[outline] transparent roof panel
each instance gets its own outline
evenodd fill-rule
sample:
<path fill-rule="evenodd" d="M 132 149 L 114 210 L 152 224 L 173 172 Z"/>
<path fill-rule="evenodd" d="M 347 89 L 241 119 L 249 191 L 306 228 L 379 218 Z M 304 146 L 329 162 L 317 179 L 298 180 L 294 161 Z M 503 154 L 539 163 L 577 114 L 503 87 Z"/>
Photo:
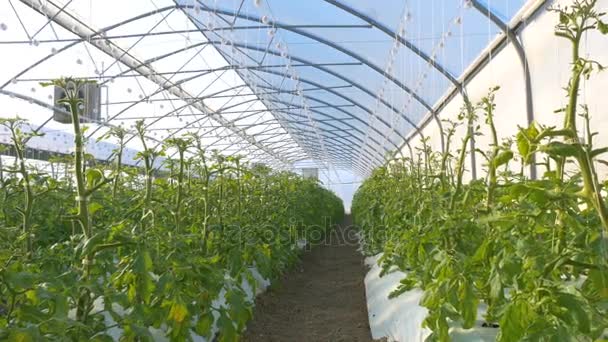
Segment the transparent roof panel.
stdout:
<path fill-rule="evenodd" d="M 12 0 L 0 3 L 0 42 L 4 52 L 0 70 L 0 100 L 3 118 L 18 115 L 29 120 L 33 128 L 43 126 L 49 138 L 36 146 L 57 152 L 69 148 L 71 126 L 51 120 L 55 92 L 39 83 L 64 76 L 94 79 L 101 85 L 99 121 L 89 123 L 91 148 L 101 159 L 109 157 L 114 141 L 95 141 L 112 126 L 122 126 L 132 131 L 137 120 L 143 120 L 151 143 L 158 145 L 170 137 L 194 133 L 209 151 L 215 149 L 226 155 L 243 155 L 247 160 L 289 169 L 298 161 L 307 160 L 365 171 L 384 162 L 387 153 L 398 149 L 408 135 L 415 133 L 424 117 L 428 117 L 441 98 L 455 87 L 461 75 L 481 53 L 502 31 L 472 4 L 483 6 L 507 24 L 525 4 L 524 0 L 432 1 L 302 0 L 105 0 Z M 132 155 L 143 146 L 137 139 L 131 139 L 128 146 Z"/>

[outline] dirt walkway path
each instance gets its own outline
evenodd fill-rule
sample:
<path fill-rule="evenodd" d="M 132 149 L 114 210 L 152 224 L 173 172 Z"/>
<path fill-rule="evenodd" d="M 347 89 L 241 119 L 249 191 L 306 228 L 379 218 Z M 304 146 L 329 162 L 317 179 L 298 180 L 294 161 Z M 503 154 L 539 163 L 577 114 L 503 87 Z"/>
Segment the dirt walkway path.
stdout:
<path fill-rule="evenodd" d="M 249 323 L 243 341 L 254 342 L 270 342 L 365 341 L 372 341 L 369 330 L 363 279 L 366 271 L 361 254 L 356 251 L 356 242 L 354 231 L 350 230 L 350 217 L 347 217 L 342 225 L 331 234 L 328 243 L 313 248 L 302 256 L 302 262 L 283 278 L 278 286 L 257 298 L 253 320 Z"/>

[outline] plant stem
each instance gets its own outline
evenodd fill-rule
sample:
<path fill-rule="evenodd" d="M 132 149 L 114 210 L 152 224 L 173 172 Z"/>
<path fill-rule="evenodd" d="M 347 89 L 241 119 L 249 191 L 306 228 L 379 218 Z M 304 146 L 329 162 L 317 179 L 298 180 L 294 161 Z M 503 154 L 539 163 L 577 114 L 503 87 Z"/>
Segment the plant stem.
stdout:
<path fill-rule="evenodd" d="M 119 139 L 119 145 L 117 153 L 115 171 L 115 175 L 113 180 L 112 193 L 112 198 L 115 199 L 117 198 L 118 188 L 122 166 L 122 157 L 124 149 L 124 134 L 122 134 L 118 137 Z"/>
<path fill-rule="evenodd" d="M 185 147 L 187 146 L 178 146 L 179 162 L 179 169 L 177 179 L 177 193 L 175 206 L 175 221 L 176 231 L 180 231 L 181 207 L 183 187 L 184 169 L 185 163 L 184 159 Z"/>
<path fill-rule="evenodd" d="M 491 154 L 489 158 L 488 165 L 488 180 L 486 202 L 486 208 L 489 209 L 493 201 L 494 193 L 495 188 L 497 183 L 496 166 L 495 161 L 499 153 L 498 139 L 496 130 L 495 125 L 493 119 L 493 105 L 491 97 L 485 100 L 487 119 L 488 124 L 490 128 L 491 135 L 492 141 L 492 149 Z"/>
<path fill-rule="evenodd" d="M 16 122 L 12 122 L 8 126 L 10 132 L 17 158 L 19 167 L 19 173 L 21 174 L 23 186 L 24 194 L 23 210 L 21 211 L 22 221 L 22 232 L 25 236 L 24 251 L 25 255 L 29 258 L 33 250 L 31 235 L 31 218 L 33 210 L 34 198 L 34 194 L 32 189 L 30 176 L 25 163 L 25 145 L 28 139 L 24 139 L 17 131 Z"/>
<path fill-rule="evenodd" d="M 78 94 L 80 83 L 70 81 L 65 85 L 65 89 L 71 114 L 74 133 L 74 143 L 75 149 L 74 154 L 75 172 L 77 196 L 77 209 L 76 220 L 80 226 L 85 239 L 90 239 L 92 236 L 92 230 L 88 206 L 88 200 L 89 194 L 86 188 L 86 182 L 84 170 L 84 145 L 83 136 L 80 125 L 78 107 L 80 103 Z M 90 304 L 90 291 L 85 287 L 83 287 L 79 297 L 76 318 L 79 322 L 86 322 L 88 315 L 88 311 Z M 90 253 L 83 257 L 83 279 L 88 280 L 93 262 L 93 255 Z M 75 89 L 69 89 L 67 88 L 74 85 Z"/>
<path fill-rule="evenodd" d="M 451 198 L 450 203 L 450 210 L 453 210 L 455 206 L 455 202 L 460 194 L 462 187 L 462 182 L 464 171 L 464 165 L 466 154 L 467 147 L 468 143 L 472 136 L 470 129 L 467 129 L 465 136 L 462 141 L 461 148 L 457 164 L 456 173 L 456 186 Z M 467 106 L 467 121 L 468 119 L 467 127 L 472 127 L 474 117 L 472 108 L 469 106 Z M 474 154 L 474 151 L 470 152 Z"/>
<path fill-rule="evenodd" d="M 573 29 L 574 34 L 571 40 L 572 44 L 572 75 L 569 83 L 568 92 L 569 101 L 565 111 L 564 129 L 571 134 L 565 137 L 566 141 L 572 144 L 580 146 L 580 138 L 576 126 L 576 118 L 580 81 L 587 62 L 580 57 L 580 42 L 584 32 L 588 29 L 587 22 L 590 18 L 583 14 L 580 24 L 575 22 Z M 601 195 L 601 190 L 594 175 L 596 172 L 593 160 L 589 153 L 580 148 L 578 153 L 575 157 L 579 166 L 583 180 L 583 186 L 582 195 L 592 204 L 599 216 L 603 227 L 608 233 L 608 210 Z M 563 179 L 566 158 L 561 158 L 558 162 L 558 171 L 560 179 Z M 591 140 L 587 143 L 591 146 Z"/>

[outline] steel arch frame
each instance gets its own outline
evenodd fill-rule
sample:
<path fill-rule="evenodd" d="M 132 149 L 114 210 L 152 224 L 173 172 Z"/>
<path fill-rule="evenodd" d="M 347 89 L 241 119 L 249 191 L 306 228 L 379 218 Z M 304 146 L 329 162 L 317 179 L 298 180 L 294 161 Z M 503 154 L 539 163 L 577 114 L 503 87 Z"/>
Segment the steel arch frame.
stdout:
<path fill-rule="evenodd" d="M 409 94 L 418 102 L 428 110 L 432 111 L 432 107 L 415 92 L 395 78 L 385 72 L 378 66 L 351 50 L 343 47 L 315 34 L 301 30 L 291 25 L 284 24 L 278 21 L 269 20 L 266 25 L 279 29 L 283 29 L 299 35 L 316 41 L 342 53 L 362 63 L 373 70 L 382 75 Z M 201 11 L 212 12 L 216 15 L 221 14 L 238 18 L 250 21 L 263 23 L 262 19 L 256 16 L 249 14 L 236 13 L 225 9 L 220 9 L 200 8 Z M 178 4 L 174 7 L 181 9 L 190 9 L 195 7 L 191 5 L 180 5 Z M 201 21 L 196 20 L 199 24 L 204 25 Z M 200 3 L 200 0 L 195 0 L 199 3 Z M 189 14 L 188 17 L 193 18 Z"/>
<path fill-rule="evenodd" d="M 315 64 L 305 59 L 295 56 L 291 56 L 292 60 L 308 65 L 313 68 L 321 70 L 349 84 L 367 94 L 373 97 L 373 92 L 362 85 L 330 69 Z M 323 86 L 316 82 L 300 78 L 302 82 L 307 83 L 344 99 L 354 104 L 351 98 L 341 93 L 330 90 L 331 88 Z M 234 42 L 233 45 L 242 48 L 261 52 L 264 51 L 273 55 L 280 56 L 280 52 L 270 49 L 263 49 L 253 46 L 247 44 Z M 422 133 L 411 120 L 398 111 L 385 100 L 379 100 L 388 108 L 399 114 L 404 120 L 415 128 L 420 135 Z M 219 41 L 211 41 L 196 44 L 164 54 L 163 57 L 186 51 L 193 48 L 206 44 L 219 43 Z M 367 126 L 370 125 L 359 117 L 342 110 L 341 111 Z M 376 119 L 389 128 L 392 128 L 385 120 L 378 116 L 374 115 Z M 281 76 L 286 74 L 260 69 L 254 71 L 272 73 Z M 406 138 L 393 128 L 392 130 L 409 145 L 409 143 Z M 372 116 L 374 114 L 367 108 L 360 105 L 358 106 Z M 383 133 L 373 128 L 376 133 L 383 135 Z M 391 142 L 396 149 L 401 148 Z M 329 105 L 331 105 L 327 102 L 320 102 Z M 272 88 L 275 90 L 282 90 L 277 88 Z M 150 59 L 155 61 L 155 58 Z"/>
<path fill-rule="evenodd" d="M 364 135 L 364 132 L 344 120 L 342 120 L 324 112 L 316 109 L 309 109 L 313 112 L 320 115 L 328 118 L 333 119 L 360 133 Z M 309 95 L 303 95 L 308 99 L 322 103 L 326 103 L 325 101 Z M 288 112 L 288 115 L 299 117 L 302 117 L 301 114 L 294 113 L 292 112 Z M 285 104 L 287 104 L 290 102 L 279 100 L 274 100 L 274 102 Z M 383 145 L 377 141 L 373 138 L 369 138 L 379 145 Z M 378 131 L 377 129 L 373 128 L 377 134 L 382 135 L 382 132 Z M 396 144 L 389 140 L 388 140 L 394 147 L 398 147 Z M 365 121 L 354 119 L 361 122 L 365 124 Z M 349 115 L 347 111 L 342 111 L 347 115 Z M 363 142 L 363 141 L 356 137 L 359 141 Z M 384 147 L 387 152 L 388 148 Z M 315 120 L 319 123 L 321 121 Z M 378 150 L 373 152 L 379 152 Z"/>
<path fill-rule="evenodd" d="M 46 3 L 35 4 L 33 0 L 19 0 L 34 10 L 48 17 L 52 17 L 52 21 L 78 36 L 84 41 L 89 37 L 97 36 L 109 29 L 95 30 L 88 25 L 50 0 Z M 175 90 L 173 86 L 165 87 L 169 83 L 165 77 L 157 75 L 153 68 L 141 62 L 131 55 L 129 51 L 132 47 L 125 50 L 121 48 L 118 56 L 115 51 L 104 44 L 97 42 L 89 42 L 102 52 L 107 54 L 119 61 L 128 66 L 136 65 L 135 71 L 143 75 L 151 81 L 156 83 L 170 93 L 179 98 L 184 97 L 190 98 L 187 93 L 181 89 Z M 273 152 L 269 150 L 263 145 L 257 146 L 255 139 L 240 132 L 242 139 L 262 150 L 272 157 L 287 165 L 289 162 Z M 214 118 L 221 124 L 226 124 L 228 120 L 216 114 L 209 107 L 199 102 L 192 104 L 206 116 Z M 148 16 L 165 12 L 164 10 L 157 10 L 146 13 L 111 26 L 113 28 L 121 26 L 127 22 L 131 22 Z M 52 54 L 24 70 L 20 75 L 34 67 L 52 56 Z M 64 47 L 59 51 L 63 51 L 79 43 L 75 42 Z M 232 130 L 239 131 L 234 127 L 228 127 Z M 169 8 L 175 9 L 175 5 Z M 57 8 L 54 10 L 50 7 Z"/>
<path fill-rule="evenodd" d="M 346 111 L 341 108 L 335 108 L 344 113 L 350 117 L 367 125 L 361 118 Z M 316 82 L 309 81 L 305 79 L 300 78 L 301 81 L 317 87 L 324 87 Z M 370 110 L 358 103 L 349 98 L 344 98 L 350 100 L 353 104 L 370 113 Z M 320 111 L 311 109 L 312 112 L 318 113 L 332 119 L 339 119 L 330 115 Z M 342 120 L 341 123 L 362 133 L 362 132 L 350 124 Z M 325 104 L 330 104 L 322 100 L 319 100 L 307 95 L 306 98 L 311 98 L 315 101 Z M 375 132 L 381 136 L 384 134 L 377 129 L 376 127 L 371 127 Z M 379 143 L 376 139 L 369 138 L 374 142 L 380 146 L 383 146 L 383 144 Z M 291 104 L 288 102 L 275 100 L 275 102 L 286 104 Z M 184 126 L 183 129 L 186 129 L 188 125 L 196 123 L 198 121 L 194 121 Z M 399 147 L 389 139 L 387 139 L 394 147 Z M 248 101 L 233 105 L 236 106 L 243 104 Z M 380 151 L 374 150 L 377 154 Z M 363 142 L 359 139 L 356 139 L 361 142 Z M 400 134 L 399 136 L 403 138 Z M 384 147 L 387 151 L 386 147 Z M 176 132 L 172 133 L 175 134 Z"/>
<path fill-rule="evenodd" d="M 417 46 L 396 32 L 392 30 L 383 24 L 347 5 L 336 0 L 322 0 L 335 6 L 366 22 L 384 33 L 390 37 L 398 40 L 403 45 L 434 68 L 448 79 L 456 88 L 463 98 L 465 105 L 470 111 L 471 105 L 465 87 L 462 83 L 444 67 L 417 47 Z M 439 129 L 442 151 L 445 152 L 445 139 L 442 125 L 438 115 L 434 109 L 429 109 L 429 112 L 433 117 Z M 470 147 L 471 154 L 472 178 L 476 178 L 475 139 L 474 134 L 471 134 Z M 473 133 L 474 127 L 467 127 Z M 411 150 L 410 146 L 407 147 Z M 396 153 L 392 156 L 395 157 Z"/>
<path fill-rule="evenodd" d="M 336 77 L 363 91 L 373 97 L 372 92 L 358 83 L 351 80 L 324 67 L 316 65 L 313 63 L 297 57 L 293 57 L 292 59 L 312 67 L 323 70 Z M 323 90 L 340 97 L 352 103 L 372 115 L 373 115 L 369 109 L 355 102 L 349 97 L 335 91 L 318 83 L 304 79 L 299 79 L 304 82 L 313 85 L 318 89 Z M 191 45 L 156 57 L 148 59 L 148 61 L 156 61 L 169 56 L 186 51 L 193 48 L 214 43 L 219 43 L 219 41 L 210 41 Z M 332 105 L 332 107 L 344 113 L 367 126 L 370 125 L 359 117 Z M 256 71 L 273 73 L 280 76 L 285 76 L 285 74 L 261 69 Z M 374 115 L 381 123 L 390 128 L 390 125 L 382 118 Z M 230 108 L 242 104 L 258 100 L 257 97 L 227 108 Z M 249 45 L 238 43 L 233 44 L 245 48 L 250 48 Z M 268 53 L 279 56 L 279 52 L 269 49 Z M 382 100 L 386 106 L 396 111 L 393 106 Z M 137 68 L 130 66 L 128 70 L 123 71 L 123 74 Z M 398 131 L 394 131 L 400 138 L 405 139 Z M 401 114 L 408 123 L 413 124 L 408 118 Z M 383 136 L 383 133 L 373 128 L 376 133 Z M 234 89 L 234 87 L 220 91 L 219 93 Z M 145 102 L 146 98 L 137 101 L 140 103 Z M 399 147 L 388 139 L 390 143 L 397 148 Z M 316 101 L 331 106 L 328 102 L 324 102 Z M 122 112 L 113 116 L 113 119 L 122 113 Z M 373 140 L 376 144 L 381 145 L 378 141 Z M 183 80 L 175 81 L 181 84 Z M 214 96 L 207 96 L 203 98 L 211 98 Z M 256 96 L 256 93 L 254 92 L 251 96 Z M 167 116 L 171 114 L 170 112 L 163 116 Z M 274 88 L 277 91 L 282 89 Z M 268 110 L 272 113 L 272 108 Z M 254 46 L 252 49 L 257 50 Z M 250 90 L 253 87 L 249 86 Z M 185 81 L 191 81 L 189 79 Z"/>
<path fill-rule="evenodd" d="M 348 147 L 356 145 L 349 139 L 349 136 L 356 140 L 363 142 L 360 138 L 346 131 L 347 136 L 342 136 L 336 135 L 324 136 L 328 139 L 335 140 L 339 139 L 346 140 L 346 142 L 350 144 L 342 143 L 339 145 Z M 382 163 L 384 161 L 377 155 L 371 154 L 370 151 L 365 150 L 365 152 L 369 158 L 364 159 L 365 165 L 373 165 L 374 162 Z M 226 139 L 234 138 L 234 136 L 228 135 L 223 135 L 220 137 L 218 133 L 217 140 L 207 147 L 208 148 L 220 143 L 222 141 Z M 390 150 L 375 140 L 373 140 L 377 145 L 384 147 L 386 152 L 390 151 Z M 218 129 L 225 129 L 225 127 L 217 126 L 211 131 Z M 339 128 L 330 124 L 323 122 L 325 124 L 335 128 L 339 131 Z M 239 153 L 243 148 L 232 153 L 234 154 Z M 180 130 L 188 128 L 185 127 L 181 127 Z M 271 145 L 278 142 L 273 142 L 269 145 Z M 196 129 L 198 127 L 192 127 L 192 129 Z M 252 146 L 247 146 L 244 148 L 249 148 Z M 248 127 L 256 126 L 253 124 Z M 289 134 L 285 132 L 280 134 Z M 238 117 L 235 121 L 238 121 Z M 306 132 L 312 132 L 311 130 Z M 175 135 L 175 132 L 171 133 Z M 334 147 L 331 144 L 330 147 Z M 311 148 L 317 148 L 312 146 Z"/>
<path fill-rule="evenodd" d="M 393 33 L 381 23 L 374 20 L 370 18 L 364 19 L 365 15 L 335 0 L 324 0 L 324 1 L 344 10 L 352 14 L 357 17 L 366 21 L 379 30 L 384 32 L 391 37 L 399 39 L 400 42 L 408 48 L 430 64 L 447 78 L 454 83 L 454 81 L 458 82 L 450 75 L 448 71 L 439 64 L 438 64 L 432 59 L 427 56 L 414 45 L 409 42 L 402 37 Z M 119 27 L 127 23 L 156 14 L 174 7 L 183 8 L 194 7 L 192 6 L 176 5 L 178 6 L 172 6 L 151 11 L 126 20 L 120 23 L 114 24 L 96 32 L 94 35 L 99 35 L 100 33 L 108 31 L 114 28 Z M 485 15 L 486 15 L 502 29 L 508 35 L 510 31 L 508 28 L 505 31 L 504 27 L 496 23 L 494 19 L 489 16 L 497 18 L 494 13 L 487 9 L 485 11 L 481 10 L 475 4 L 479 5 L 479 1 L 475 0 L 471 3 L 473 3 L 476 8 Z M 288 25 L 282 26 L 278 26 L 282 24 L 273 23 L 269 23 L 270 26 L 274 25 L 276 27 L 285 29 L 298 34 L 301 34 L 302 31 L 296 28 L 292 27 Z M 54 55 L 50 55 L 31 65 L 25 69 L 16 76 L 17 77 L 25 73 Z M 82 39 L 77 42 L 65 46 L 58 51 L 58 53 L 66 50 L 80 42 L 84 42 L 86 39 Z M 424 107 L 428 109 L 432 116 L 436 114 L 433 110 L 433 108 L 428 108 L 423 104 Z M 464 89 L 461 84 L 459 89 L 460 89 L 462 96 L 466 96 Z M 143 63 L 132 69 L 136 70 L 139 68 L 146 65 Z M 0 89 L 4 88 L 10 81 L 10 80 L 0 87 Z M 243 14 L 237 13 L 233 17 L 239 17 Z M 515 44 L 520 43 L 515 39 L 511 39 Z M 27 3 L 31 0 L 20 0 L 23 2 Z M 253 92 L 252 96 L 257 96 L 257 92 Z M 390 78 L 384 73 L 382 73 L 385 78 Z M 38 11 L 35 6 L 31 6 L 33 9 Z M 228 13 L 222 13 L 220 14 L 231 15 Z M 132 67 L 128 64 L 125 64 L 130 68 Z M 417 96 L 415 93 L 411 96 Z M 531 105 L 531 96 L 529 102 Z M 443 132 L 441 135 L 443 141 Z M 262 20 L 256 20 L 260 22 Z M 528 104 L 528 110 L 530 106 Z M 204 11 L 206 9 L 201 9 Z M 350 11 L 351 9 L 354 13 Z M 199 31 L 201 29 L 199 26 Z M 317 37 L 322 39 L 322 37 Z M 205 115 L 203 110 L 203 115 Z M 312 39 L 314 38 L 308 37 Z M 344 51 L 338 50 L 342 52 Z M 417 53 L 417 51 L 421 53 Z M 441 132 L 441 126 L 440 129 Z M 443 148 L 443 142 L 442 145 Z"/>
<path fill-rule="evenodd" d="M 370 96 L 375 98 L 376 96 L 373 92 L 359 83 L 343 75 L 321 65 L 316 64 L 310 61 L 300 57 L 291 55 L 290 58 L 293 60 L 322 71 L 334 77 L 339 79 L 360 90 Z M 421 134 L 420 128 L 410 119 L 403 113 L 398 110 L 384 99 L 379 99 L 383 105 L 397 114 L 417 131 L 417 133 Z M 234 42 L 231 44 L 237 47 L 260 52 L 265 52 L 277 56 L 282 55 L 278 51 L 271 49 L 264 49 L 244 43 Z M 207 42 L 203 42 L 191 45 L 187 47 L 178 49 L 160 56 L 162 58 L 186 51 L 199 46 L 210 44 L 217 44 L 221 42 L 214 40 L 210 40 Z M 152 58 L 148 61 L 153 62 L 159 58 Z M 125 73 L 136 68 L 130 67 Z M 374 116 L 378 119 L 383 120 L 378 116 Z"/>
<path fill-rule="evenodd" d="M 404 90 L 420 103 L 423 107 L 432 112 L 432 107 L 421 98 L 413 91 L 390 75 L 388 75 L 377 66 L 350 50 L 334 44 L 333 43 L 313 34 L 300 30 L 291 26 L 282 24 L 275 21 L 269 21 L 267 24 L 271 27 L 282 28 L 287 30 L 317 41 L 334 49 L 339 51 L 348 56 L 357 60 L 388 79 L 396 85 Z M 253 16 L 222 10 L 206 8 L 203 4 L 203 8 L 198 8 L 203 11 L 212 12 L 216 15 L 219 13 L 251 21 L 257 21 L 263 23 L 261 19 Z M 193 8 L 195 7 L 191 5 L 181 5 L 176 2 L 176 7 L 180 8 L 191 20 L 195 22 L 195 26 L 200 27 L 202 30 L 205 25 L 184 11 L 184 9 Z M 414 126 L 418 133 L 422 136 L 421 132 L 416 125 L 412 123 L 409 119 L 405 119 Z M 217 50 L 226 58 L 222 50 L 216 47 Z M 201 29 L 201 33 L 206 36 Z M 406 144 L 410 144 L 406 139 Z M 196 1 L 200 4 L 200 0 Z M 408 148 L 412 149 L 409 145 Z M 394 132 L 395 130 L 391 127 Z"/>
<path fill-rule="evenodd" d="M 525 88 L 526 106 L 527 122 L 529 126 L 534 122 L 534 110 L 531 75 L 525 50 L 515 33 L 511 29 L 508 24 L 502 21 L 489 7 L 484 5 L 478 0 L 470 0 L 473 7 L 490 20 L 505 34 L 507 38 L 513 45 L 523 70 Z M 537 178 L 537 172 L 536 168 L 535 155 L 531 154 L 532 159 L 530 163 L 530 176 L 533 180 Z"/>
<path fill-rule="evenodd" d="M 431 106 L 415 92 L 385 72 L 379 67 L 352 51 L 342 47 L 314 34 L 300 30 L 289 25 L 286 25 L 276 21 L 269 20 L 267 23 L 268 27 L 281 28 L 316 41 L 336 50 L 362 63 L 383 76 L 412 96 L 418 102 L 433 115 L 439 128 L 440 132 L 442 151 L 444 148 L 444 138 L 443 129 L 440 121 Z M 251 21 L 263 23 L 262 19 L 249 14 L 243 14 L 216 8 L 212 9 L 203 5 L 199 10 L 207 12 L 212 12 L 216 15 L 221 14 Z M 195 8 L 193 5 L 182 5 L 177 3 L 177 0 L 174 0 L 177 7 L 183 10 Z M 456 81 L 456 85 L 465 99 L 468 99 L 463 87 Z M 472 152 L 472 163 L 474 178 L 475 176 L 475 166 L 476 164 L 474 155 Z M 188 17 L 203 26 L 201 30 L 205 25 L 186 13 Z M 474 150 L 474 142 L 472 138 L 471 143 L 471 149 Z M 414 123 L 413 125 L 422 137 L 422 134 Z M 404 143 L 409 145 L 407 138 Z M 401 153 L 400 149 L 394 153 Z M 196 0 L 199 4 L 201 0 Z M 411 150 L 411 146 L 407 147 Z"/>
<path fill-rule="evenodd" d="M 169 7 L 163 8 L 153 11 L 148 12 L 126 20 L 120 23 L 115 24 L 107 27 L 98 31 L 92 36 L 99 35 L 99 34 L 121 26 L 127 23 L 160 13 L 161 12 L 175 8 L 173 5 Z M 136 66 L 132 66 L 128 64 L 126 64 L 129 70 L 125 71 L 127 72 L 132 70 L 136 71 L 137 69 L 146 64 L 154 61 L 159 58 L 154 58 L 138 64 Z M 21 72 L 15 77 L 18 77 L 32 68 L 46 60 L 54 55 L 49 55 Z M 59 52 L 64 51 L 80 42 L 84 42 L 86 39 L 80 39 L 79 41 L 69 45 L 62 48 Z M 282 28 L 287 29 L 292 29 L 294 28 L 287 25 L 282 26 Z M 394 108 L 384 101 L 383 101 L 387 107 Z M 405 117 L 402 113 L 402 117 L 406 118 L 406 122 L 410 120 Z M 335 76 L 340 74 L 332 72 Z M 324 68 L 326 72 L 330 69 Z M 254 92 L 253 96 L 257 96 Z M 185 7 L 183 6 L 176 6 L 179 7 Z M 413 127 L 417 128 L 414 124 Z M 100 39 L 104 39 L 102 36 Z M 411 124 L 411 122 L 407 122 Z"/>
<path fill-rule="evenodd" d="M 390 128 L 390 125 L 384 120 L 380 117 L 376 117 L 370 109 L 349 97 L 347 97 L 340 93 L 332 91 L 327 91 L 349 102 L 355 106 L 366 112 L 371 116 L 375 116 L 377 120 L 384 124 L 386 126 Z M 377 134 L 383 135 L 383 133 L 377 130 L 375 127 L 371 126 L 359 117 L 355 115 L 351 114 L 346 111 L 333 107 L 333 108 L 342 112 L 356 120 L 363 123 L 367 126 L 373 129 Z M 310 85 L 323 87 L 320 83 L 304 78 L 300 77 L 299 80 Z M 323 104 L 330 104 L 327 102 L 322 100 L 318 100 L 311 96 L 305 97 L 313 100 Z M 271 71 L 261 71 L 268 73 L 281 76 L 281 74 L 277 72 Z M 396 132 L 399 137 L 403 137 L 400 133 Z M 283 103 L 288 104 L 289 102 Z"/>
<path fill-rule="evenodd" d="M 347 131 L 346 130 L 347 136 L 341 136 L 333 134 L 331 131 L 327 131 L 323 130 L 323 131 L 332 134 L 329 136 L 325 136 L 328 138 L 341 138 L 347 140 L 348 143 L 355 145 L 348 137 L 349 136 L 361 143 L 363 142 L 360 137 L 358 137 Z M 219 139 L 212 143 L 209 147 L 210 147 L 226 139 L 232 138 L 235 136 L 223 134 L 220 138 L 219 134 L 215 136 Z M 365 162 L 369 163 L 377 157 L 376 161 L 381 161 L 382 159 L 376 155 L 371 154 L 369 151 L 365 150 L 365 152 L 369 158 L 366 158 Z M 175 135 L 179 131 L 186 129 L 197 129 L 197 127 L 193 127 L 189 128 L 187 127 L 197 122 L 192 122 L 187 124 L 175 131 L 170 134 L 169 137 Z M 386 152 L 391 151 L 376 140 L 372 138 L 371 140 L 380 146 L 384 148 Z M 319 112 L 319 114 L 329 118 L 336 119 L 329 115 L 319 111 L 315 110 L 310 110 L 315 112 Z M 320 122 L 326 125 L 335 128 L 336 130 L 340 130 L 340 128 L 329 123 L 325 122 Z M 343 121 L 341 121 L 343 124 L 347 125 L 353 129 L 358 130 L 357 128 Z M 211 131 L 205 133 L 209 133 L 217 129 L 226 128 L 221 126 L 217 126 Z M 255 126 L 255 124 L 251 124 L 245 130 Z M 233 122 L 240 120 L 237 117 Z M 243 148 L 236 152 L 238 152 L 245 148 Z M 287 132 L 282 134 L 288 134 Z"/>
<path fill-rule="evenodd" d="M 317 65 L 305 59 L 295 56 L 291 56 L 292 60 L 308 65 L 313 68 L 321 70 L 345 82 L 367 94 L 373 97 L 375 96 L 372 91 L 357 82 L 350 79 L 332 70 L 322 66 Z M 340 97 L 352 103 L 354 100 L 344 94 L 329 90 L 332 88 L 323 86 L 318 83 L 300 78 L 300 80 Z M 395 107 L 390 105 L 386 100 L 380 99 L 381 103 L 401 116 L 406 122 L 414 127 L 419 135 L 423 137 L 420 129 L 404 114 L 398 111 Z M 271 49 L 264 49 L 246 44 L 242 43 L 234 42 L 233 45 L 238 47 L 261 52 L 265 51 L 270 54 L 280 56 L 280 53 Z M 199 43 L 164 54 L 162 57 L 168 56 L 186 51 L 199 46 L 208 44 L 219 43 L 219 41 L 211 41 Z M 382 117 L 372 114 L 371 110 L 361 106 L 358 106 L 369 114 L 374 116 L 381 123 L 390 128 L 390 126 Z M 364 125 L 369 126 L 369 124 L 356 115 L 343 111 L 346 114 L 363 123 Z M 405 143 L 409 145 L 409 141 L 397 131 L 393 130 L 399 137 L 403 139 Z M 261 69 L 255 71 L 274 73 L 280 76 L 285 75 Z M 384 134 L 374 129 L 376 133 L 382 135 Z M 400 147 L 393 144 L 399 151 Z M 149 60 L 157 60 L 155 57 Z M 328 105 L 330 103 L 324 102 Z M 251 95 L 255 96 L 255 93 Z M 275 90 L 280 89 L 274 88 Z"/>

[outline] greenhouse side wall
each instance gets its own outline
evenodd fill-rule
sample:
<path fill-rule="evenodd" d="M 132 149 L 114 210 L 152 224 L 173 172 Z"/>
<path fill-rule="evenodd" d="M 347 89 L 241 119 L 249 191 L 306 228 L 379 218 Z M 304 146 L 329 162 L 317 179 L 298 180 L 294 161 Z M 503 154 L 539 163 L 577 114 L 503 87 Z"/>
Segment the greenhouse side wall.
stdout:
<path fill-rule="evenodd" d="M 565 6 L 573 2 L 570 0 L 549 1 L 524 23 L 518 34 L 527 56 L 531 77 L 535 121 L 542 125 L 562 127 L 563 115 L 554 110 L 564 107 L 566 102 L 565 91 L 570 75 L 571 46 L 568 41 L 554 35 L 554 28 L 559 19 L 555 13 L 546 11 L 546 7 L 553 5 Z M 527 127 L 525 88 L 523 69 L 513 45 L 509 44 L 491 56 L 489 61 L 466 85 L 466 91 L 473 105 L 486 95 L 491 87 L 501 86 L 495 96 L 495 122 L 499 139 L 513 137 L 518 131 L 518 126 Z M 594 146 L 601 147 L 608 145 L 608 71 L 593 74 L 590 79 L 582 81 L 579 103 L 588 105 L 591 118 L 591 129 L 599 134 L 594 141 Z M 608 38 L 593 30 L 584 37 L 581 46 L 581 56 L 597 61 L 604 66 L 608 66 Z M 455 121 L 463 105 L 462 96 L 456 95 L 438 113 L 440 118 Z M 442 151 L 438 125 L 431 119 L 423 129 L 423 134 L 429 138 L 431 147 L 436 151 Z M 480 125 L 479 132 L 484 134 L 476 137 L 475 147 L 487 152 L 490 142 L 489 130 L 482 117 L 478 117 L 476 125 Z M 453 154 L 460 146 L 467 127 L 463 124 L 458 127 L 452 141 L 451 150 Z M 476 165 L 478 177 L 483 177 L 484 160 L 477 154 Z M 409 135 L 411 148 L 420 148 L 421 144 L 419 135 Z M 599 0 L 597 4 L 598 11 L 604 12 L 608 11 L 608 0 Z M 603 165 L 598 165 L 601 179 L 605 179 L 608 174 L 608 168 Z M 471 180 L 471 163 L 469 154 L 466 164 L 467 172 L 464 178 Z M 518 171 L 521 166 L 518 162 L 511 162 L 510 167 Z M 406 145 L 401 152 L 405 157 L 409 154 Z M 579 131 L 584 127 L 582 120 L 578 124 Z"/>

